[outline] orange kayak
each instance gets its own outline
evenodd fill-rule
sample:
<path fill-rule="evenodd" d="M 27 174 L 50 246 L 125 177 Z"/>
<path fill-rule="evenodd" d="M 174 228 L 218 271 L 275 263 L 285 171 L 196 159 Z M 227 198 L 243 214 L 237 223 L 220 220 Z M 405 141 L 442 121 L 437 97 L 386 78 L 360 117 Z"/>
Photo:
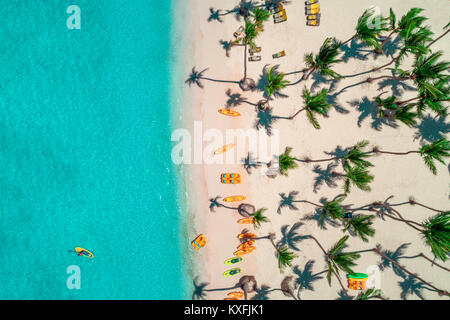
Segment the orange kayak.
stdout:
<path fill-rule="evenodd" d="M 218 112 L 222 114 L 235 117 L 240 116 L 240 113 L 236 111 L 228 109 L 219 109 Z"/>
<path fill-rule="evenodd" d="M 254 221 L 255 220 L 254 217 L 249 217 L 247 218 L 243 218 L 238 220 L 237 222 L 240 224 L 252 224 Z"/>
<path fill-rule="evenodd" d="M 255 242 L 256 241 L 251 240 L 246 242 L 245 242 L 241 244 L 236 248 L 239 250 L 244 250 L 248 248 L 252 247 Z"/>
<path fill-rule="evenodd" d="M 246 249 L 237 250 L 239 251 L 234 252 L 234 255 L 239 256 L 247 254 L 257 249 L 255 248 L 257 247 L 250 247 Z"/>
<path fill-rule="evenodd" d="M 242 292 L 237 291 L 235 292 L 231 292 L 226 295 L 231 298 L 236 298 L 238 299 L 243 297 L 244 295 L 244 293 Z"/>
<path fill-rule="evenodd" d="M 221 154 L 231 149 L 236 145 L 234 144 L 228 144 L 220 148 L 213 153 L 216 155 Z"/>
<path fill-rule="evenodd" d="M 193 247 L 197 250 L 198 250 L 206 245 L 207 239 L 203 234 L 201 234 L 195 238 L 191 243 Z"/>
<path fill-rule="evenodd" d="M 227 297 L 229 298 L 224 298 L 224 300 L 240 300 L 237 298 L 233 298 Z"/>
<path fill-rule="evenodd" d="M 246 199 L 246 197 L 244 196 L 239 195 L 237 196 L 230 196 L 223 199 L 223 201 L 228 202 L 236 202 L 241 201 Z"/>
<path fill-rule="evenodd" d="M 258 237 L 255 235 L 257 234 L 250 233 L 242 233 L 238 235 L 238 238 L 241 239 L 249 239 Z"/>

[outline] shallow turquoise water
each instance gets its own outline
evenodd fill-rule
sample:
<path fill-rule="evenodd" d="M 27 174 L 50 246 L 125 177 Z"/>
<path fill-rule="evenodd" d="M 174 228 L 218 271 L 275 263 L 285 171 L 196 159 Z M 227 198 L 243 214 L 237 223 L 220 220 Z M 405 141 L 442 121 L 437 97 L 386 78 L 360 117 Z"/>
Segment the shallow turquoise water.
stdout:
<path fill-rule="evenodd" d="M 169 55 L 170 33 L 170 12 L 173 2 L 152 0 L 80 0 L 75 3 L 81 7 L 81 30 L 68 30 L 66 26 L 66 9 L 72 2 L 61 0 L 11 0 L 2 2 L 0 35 L 0 299 L 186 299 L 182 256 L 178 234 L 180 222 L 175 176 L 170 157 Z M 77 264 L 81 270 L 81 290 L 68 290 L 66 268 Z M 88 259 L 69 252 L 79 245 L 94 252 L 95 260 Z"/>

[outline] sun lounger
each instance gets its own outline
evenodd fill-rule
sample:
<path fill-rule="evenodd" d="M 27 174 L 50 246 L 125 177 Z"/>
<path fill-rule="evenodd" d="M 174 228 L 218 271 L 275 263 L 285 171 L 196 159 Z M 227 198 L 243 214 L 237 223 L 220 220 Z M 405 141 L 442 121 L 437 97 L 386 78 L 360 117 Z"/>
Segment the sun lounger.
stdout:
<path fill-rule="evenodd" d="M 259 61 L 261 60 L 261 56 L 252 56 L 248 58 L 248 61 L 251 62 Z"/>
<path fill-rule="evenodd" d="M 314 8 L 316 9 L 310 9 L 312 10 L 306 9 L 305 14 L 308 15 L 318 14 L 320 11 L 320 9 L 318 8 Z"/>
<path fill-rule="evenodd" d="M 307 20 L 313 20 L 320 19 L 320 14 L 316 14 L 312 15 L 307 15 Z"/>
<path fill-rule="evenodd" d="M 272 9 L 271 10 L 272 13 L 274 14 L 279 12 L 285 9 L 284 8 L 281 4 L 279 6 L 275 7 Z"/>
<path fill-rule="evenodd" d="M 261 47 L 258 47 L 254 48 L 249 48 L 249 54 L 254 55 L 252 54 L 257 53 L 261 52 Z"/>
<path fill-rule="evenodd" d="M 274 14 L 273 17 L 276 18 L 281 17 L 286 15 L 286 11 L 284 10 L 283 10 L 279 12 Z"/>
<path fill-rule="evenodd" d="M 277 18 L 274 19 L 274 23 L 279 23 L 283 22 L 287 20 L 287 16 L 285 14 L 284 16 Z"/>
<path fill-rule="evenodd" d="M 236 38 L 240 36 L 243 32 L 244 31 L 244 27 L 242 26 L 241 25 L 235 33 L 234 32 L 234 37 L 236 37 Z"/>
<path fill-rule="evenodd" d="M 311 9 L 309 10 L 315 9 L 319 9 L 320 7 L 321 6 L 317 3 L 309 5 L 308 6 L 307 4 L 306 9 Z"/>
<path fill-rule="evenodd" d="M 320 24 L 320 20 L 308 20 L 306 24 L 308 25 L 306 26 L 319 26 Z"/>
<path fill-rule="evenodd" d="M 319 2 L 319 0 L 307 0 L 306 2 L 305 0 L 305 5 L 309 5 L 314 4 Z"/>
<path fill-rule="evenodd" d="M 274 58 L 279 58 L 284 56 L 286 55 L 285 50 L 281 50 L 283 51 L 273 54 L 273 58 L 276 59 Z"/>

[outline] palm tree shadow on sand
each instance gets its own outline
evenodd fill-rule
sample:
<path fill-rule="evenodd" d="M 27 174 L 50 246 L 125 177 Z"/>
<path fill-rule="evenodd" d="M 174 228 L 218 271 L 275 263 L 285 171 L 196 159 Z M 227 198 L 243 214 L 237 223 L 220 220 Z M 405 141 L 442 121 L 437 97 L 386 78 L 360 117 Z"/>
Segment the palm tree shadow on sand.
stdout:
<path fill-rule="evenodd" d="M 329 225 L 333 227 L 337 227 L 340 225 L 334 220 L 333 220 L 328 216 L 326 216 L 323 220 L 322 215 L 322 209 L 320 208 L 316 208 L 312 214 L 306 215 L 300 220 L 309 221 L 315 221 L 318 227 L 323 230 L 328 230 L 326 225 Z"/>
<path fill-rule="evenodd" d="M 390 87 L 392 91 L 392 95 L 397 96 L 401 96 L 404 92 L 405 91 L 414 91 L 418 90 L 416 88 L 409 85 L 404 81 L 395 79 L 384 79 L 378 83 L 378 91 L 383 91 L 384 88 L 389 86 Z"/>
<path fill-rule="evenodd" d="M 300 291 L 305 290 L 314 291 L 314 282 L 324 278 L 320 275 L 326 272 L 326 270 L 318 273 L 314 274 L 312 270 L 315 262 L 314 260 L 308 260 L 305 265 L 302 271 L 298 265 L 294 267 L 293 271 L 297 276 L 295 282 L 297 288 L 298 286 L 297 296 L 300 300 Z"/>
<path fill-rule="evenodd" d="M 272 128 L 273 124 L 277 122 L 277 120 L 282 119 L 286 119 L 286 120 L 290 119 L 288 117 L 284 117 L 278 116 L 272 114 L 272 108 L 267 108 L 263 110 L 259 109 L 258 108 L 255 123 L 254 125 L 255 129 L 259 130 L 263 127 L 266 132 L 268 136 L 272 136 Z"/>
<path fill-rule="evenodd" d="M 430 114 L 423 117 L 421 123 L 415 126 L 417 130 L 414 135 L 414 140 L 419 140 L 421 144 L 432 143 L 430 142 L 436 141 L 445 137 L 449 133 L 450 129 L 450 124 L 446 122 L 445 118 L 437 116 L 433 118 Z"/>
<path fill-rule="evenodd" d="M 318 175 L 314 178 L 313 193 L 317 193 L 320 187 L 324 184 L 325 184 L 330 188 L 335 188 L 339 185 L 335 182 L 343 178 L 341 177 L 333 174 L 334 168 L 336 168 L 338 164 L 333 163 L 329 163 L 325 169 L 322 169 L 320 165 L 315 165 L 313 169 L 313 172 Z"/>
<path fill-rule="evenodd" d="M 431 288 L 430 288 L 423 283 L 417 280 L 417 279 L 410 275 L 406 275 L 402 276 L 402 281 L 399 281 L 398 283 L 401 289 L 401 291 L 400 295 L 401 299 L 406 300 L 409 295 L 415 295 L 421 299 L 422 300 L 426 300 L 423 296 L 423 290 L 427 290 L 429 291 L 436 292 L 438 291 Z"/>
<path fill-rule="evenodd" d="M 342 290 L 341 289 L 338 293 L 338 298 L 337 296 L 336 300 L 352 300 L 355 298 L 352 296 L 344 294 L 346 293 Z"/>
<path fill-rule="evenodd" d="M 364 120 L 370 117 L 372 120 L 371 127 L 379 132 L 382 129 L 383 125 L 393 128 L 397 128 L 398 126 L 394 119 L 386 118 L 380 118 L 378 112 L 379 112 L 379 108 L 376 102 L 369 100 L 367 95 L 360 100 L 355 100 L 347 102 L 352 106 L 355 107 L 357 111 L 361 113 L 358 118 L 357 124 L 360 128 Z"/>
<path fill-rule="evenodd" d="M 279 194 L 281 198 L 277 212 L 279 214 L 281 214 L 281 209 L 285 207 L 287 207 L 291 210 L 293 210 L 297 211 L 298 209 L 298 207 L 293 203 L 297 201 L 295 199 L 299 192 L 297 191 L 290 191 L 287 197 L 285 193 L 279 193 Z"/>
<path fill-rule="evenodd" d="M 303 240 L 308 239 L 308 236 L 303 236 L 297 233 L 297 230 L 304 224 L 301 222 L 297 222 L 292 225 L 288 231 L 289 225 L 285 225 L 281 227 L 281 232 L 282 236 L 281 240 L 277 243 L 277 246 L 281 248 L 281 247 L 286 246 L 286 245 L 294 250 L 299 251 L 301 250 L 297 247 L 297 243 Z"/>
<path fill-rule="evenodd" d="M 369 54 L 367 50 L 362 50 L 367 47 L 361 42 L 354 39 L 350 42 L 350 43 L 340 47 L 340 50 L 344 53 L 342 57 L 340 58 L 345 62 L 346 62 L 351 59 L 365 60 L 369 59 L 367 57 Z"/>
<path fill-rule="evenodd" d="M 253 106 L 257 106 L 257 104 L 249 102 L 247 98 L 243 97 L 241 93 L 234 93 L 230 90 L 232 89 L 227 89 L 226 94 L 228 96 L 228 100 L 226 102 L 227 107 L 231 108 L 232 107 L 236 107 L 241 105 L 242 104 L 248 104 Z"/>

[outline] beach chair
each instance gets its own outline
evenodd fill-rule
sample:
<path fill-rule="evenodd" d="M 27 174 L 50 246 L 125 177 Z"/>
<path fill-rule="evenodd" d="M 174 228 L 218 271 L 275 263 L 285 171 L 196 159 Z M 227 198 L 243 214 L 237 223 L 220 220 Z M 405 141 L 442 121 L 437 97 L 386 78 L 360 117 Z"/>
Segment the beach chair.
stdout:
<path fill-rule="evenodd" d="M 286 12 L 287 11 L 283 10 L 279 12 L 274 14 L 273 16 L 274 18 L 278 18 L 286 15 Z"/>
<path fill-rule="evenodd" d="M 307 26 L 319 26 L 320 24 L 320 20 L 308 20 L 306 23 Z"/>
<path fill-rule="evenodd" d="M 319 8 L 314 8 L 316 9 L 306 9 L 305 12 L 306 15 L 312 15 L 317 14 L 321 11 L 320 10 Z"/>
<path fill-rule="evenodd" d="M 284 16 L 277 18 L 274 19 L 274 23 L 280 23 L 286 21 L 287 21 L 287 17 L 285 14 Z"/>
<path fill-rule="evenodd" d="M 274 14 L 279 12 L 285 9 L 284 8 L 281 4 L 279 6 L 275 7 L 272 9 L 271 10 L 272 13 Z"/>
<path fill-rule="evenodd" d="M 282 57 L 286 55 L 285 50 L 281 50 L 283 51 L 274 54 L 271 56 L 275 59 L 276 58 L 278 58 Z"/>
<path fill-rule="evenodd" d="M 309 5 L 314 4 L 319 2 L 319 0 L 307 0 L 309 1 L 305 1 L 305 5 Z"/>
<path fill-rule="evenodd" d="M 307 20 L 317 20 L 315 19 L 319 20 L 320 18 L 320 14 L 316 14 L 312 15 L 307 15 Z"/>
<path fill-rule="evenodd" d="M 307 5 L 306 8 L 307 9 L 311 10 L 314 9 L 319 9 L 320 7 L 318 3 L 314 3 L 316 4 Z"/>
<path fill-rule="evenodd" d="M 249 63 L 250 62 L 254 62 L 259 61 L 261 60 L 261 56 L 257 56 L 255 55 L 248 58 Z"/>
<path fill-rule="evenodd" d="M 258 47 L 254 48 L 249 48 L 249 50 L 248 50 L 250 55 L 254 55 L 252 54 L 261 52 L 261 47 Z"/>
<path fill-rule="evenodd" d="M 242 26 L 240 26 L 237 31 L 233 34 L 235 38 L 240 37 L 238 36 L 242 35 L 243 31 L 244 31 L 244 27 Z"/>

